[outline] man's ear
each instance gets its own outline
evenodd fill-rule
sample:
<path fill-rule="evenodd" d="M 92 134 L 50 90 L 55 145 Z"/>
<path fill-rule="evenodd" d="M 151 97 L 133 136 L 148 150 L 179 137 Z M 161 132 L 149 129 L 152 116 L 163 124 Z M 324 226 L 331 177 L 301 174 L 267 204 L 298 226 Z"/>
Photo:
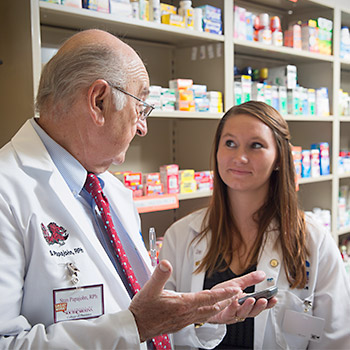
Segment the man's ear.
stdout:
<path fill-rule="evenodd" d="M 95 124 L 101 127 L 105 122 L 104 110 L 105 104 L 104 106 L 104 101 L 107 96 L 109 92 L 110 87 L 106 81 L 102 79 L 98 79 L 92 83 L 88 91 L 88 108 L 90 112 L 90 116 Z"/>

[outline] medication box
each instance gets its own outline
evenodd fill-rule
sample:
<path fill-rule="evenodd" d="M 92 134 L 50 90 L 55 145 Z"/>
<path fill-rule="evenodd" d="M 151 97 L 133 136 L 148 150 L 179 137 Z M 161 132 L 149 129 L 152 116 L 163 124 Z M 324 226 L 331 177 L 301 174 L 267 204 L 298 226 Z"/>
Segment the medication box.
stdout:
<path fill-rule="evenodd" d="M 326 142 L 322 142 L 320 143 L 312 144 L 311 146 L 311 150 L 315 149 L 319 151 L 319 159 L 320 175 L 326 175 L 330 174 L 330 165 L 329 148 L 329 144 Z"/>
<path fill-rule="evenodd" d="M 170 164 L 172 165 L 164 165 L 160 167 L 160 173 L 161 183 L 163 184 L 165 193 L 179 193 L 179 166 L 175 164 Z"/>

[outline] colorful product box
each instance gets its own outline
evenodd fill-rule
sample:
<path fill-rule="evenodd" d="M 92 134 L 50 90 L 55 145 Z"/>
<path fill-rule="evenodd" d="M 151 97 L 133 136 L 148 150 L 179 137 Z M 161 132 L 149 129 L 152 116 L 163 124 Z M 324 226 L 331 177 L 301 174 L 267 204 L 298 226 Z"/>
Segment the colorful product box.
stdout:
<path fill-rule="evenodd" d="M 161 23 L 170 25 L 181 28 L 185 28 L 185 24 L 184 17 L 177 14 L 169 13 L 168 13 L 161 16 Z"/>
<path fill-rule="evenodd" d="M 319 151 L 319 159 L 320 175 L 326 175 L 330 174 L 330 165 L 329 148 L 329 144 L 326 142 L 322 142 L 320 143 L 312 144 L 311 146 L 311 150 L 316 149 Z"/>
<path fill-rule="evenodd" d="M 311 149 L 311 177 L 316 177 L 320 176 L 320 153 L 319 149 Z"/>
<path fill-rule="evenodd" d="M 144 194 L 145 196 L 156 195 L 160 195 L 164 193 L 163 188 L 163 184 L 146 184 L 144 187 Z"/>
<path fill-rule="evenodd" d="M 294 163 L 296 174 L 296 181 L 297 181 L 301 178 L 302 168 L 302 147 L 298 146 L 293 146 L 292 148 L 292 152 Z"/>
<path fill-rule="evenodd" d="M 311 176 L 311 151 L 309 150 L 302 150 L 301 154 L 302 156 L 302 171 L 301 175 L 303 178 L 307 178 Z"/>
<path fill-rule="evenodd" d="M 199 172 L 195 172 L 194 177 L 195 180 L 197 184 L 197 190 L 212 190 L 213 186 L 213 175 L 212 171 L 203 171 Z"/>
<path fill-rule="evenodd" d="M 280 86 L 278 87 L 279 99 L 279 109 L 278 109 L 281 114 L 281 115 L 285 115 L 288 113 L 287 104 L 287 88 L 284 86 Z"/>
<path fill-rule="evenodd" d="M 193 169 L 187 169 L 185 170 L 180 170 L 179 173 L 179 179 L 180 183 L 189 182 L 193 181 L 194 180 L 194 176 L 195 172 Z"/>
<path fill-rule="evenodd" d="M 311 19 L 301 25 L 301 33 L 302 49 L 307 51 L 314 52 L 319 52 L 318 38 L 318 34 L 317 21 Z"/>
<path fill-rule="evenodd" d="M 196 191 L 197 189 L 197 184 L 195 180 L 191 180 L 193 181 L 187 181 L 180 184 L 180 193 L 192 193 Z"/>
<path fill-rule="evenodd" d="M 147 173 L 143 174 L 143 183 L 146 184 L 160 184 L 161 182 L 160 177 L 160 173 L 158 172 L 154 172 L 156 173 Z"/>
<path fill-rule="evenodd" d="M 142 173 L 140 172 L 135 173 L 129 172 L 124 174 L 124 178 L 123 183 L 124 181 L 125 186 L 129 187 L 134 186 L 142 185 Z"/>
<path fill-rule="evenodd" d="M 179 166 L 175 164 L 172 164 L 168 165 L 164 165 L 160 167 L 160 171 L 161 183 L 163 184 L 165 193 L 179 193 Z"/>
<path fill-rule="evenodd" d="M 193 85 L 193 80 L 191 79 L 175 79 L 169 81 L 169 88 L 172 89 L 178 90 L 183 89 L 191 89 Z"/>

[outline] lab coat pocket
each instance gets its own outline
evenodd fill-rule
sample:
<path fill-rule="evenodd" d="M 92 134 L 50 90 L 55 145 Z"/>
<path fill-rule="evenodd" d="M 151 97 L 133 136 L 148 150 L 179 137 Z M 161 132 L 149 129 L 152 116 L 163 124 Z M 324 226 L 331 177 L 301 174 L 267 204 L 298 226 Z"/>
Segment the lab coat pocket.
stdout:
<path fill-rule="evenodd" d="M 278 294 L 278 303 L 274 309 L 275 324 L 276 330 L 276 342 L 284 349 L 306 349 L 309 342 L 308 338 L 302 336 L 297 334 L 291 329 L 287 327 L 284 327 L 284 319 L 290 315 L 290 310 L 294 314 L 302 316 L 304 314 L 312 314 L 313 295 L 306 296 L 305 298 L 300 298 L 301 294 L 305 295 L 305 291 L 301 290 L 280 290 Z"/>

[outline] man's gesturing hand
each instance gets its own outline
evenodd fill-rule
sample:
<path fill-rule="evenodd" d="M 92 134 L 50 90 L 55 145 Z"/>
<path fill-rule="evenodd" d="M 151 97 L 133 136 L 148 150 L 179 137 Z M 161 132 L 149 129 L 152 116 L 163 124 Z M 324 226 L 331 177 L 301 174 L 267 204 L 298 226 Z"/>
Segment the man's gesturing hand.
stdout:
<path fill-rule="evenodd" d="M 241 291 L 239 287 L 233 286 L 228 284 L 211 290 L 206 290 L 195 293 L 178 293 L 164 290 L 164 286 L 171 274 L 172 270 L 171 264 L 164 259 L 156 268 L 150 279 L 140 291 L 133 298 L 129 308 L 136 320 L 141 341 L 144 341 L 161 334 L 175 332 L 190 324 L 204 322 L 219 313 L 232 303 L 232 302 Z"/>

